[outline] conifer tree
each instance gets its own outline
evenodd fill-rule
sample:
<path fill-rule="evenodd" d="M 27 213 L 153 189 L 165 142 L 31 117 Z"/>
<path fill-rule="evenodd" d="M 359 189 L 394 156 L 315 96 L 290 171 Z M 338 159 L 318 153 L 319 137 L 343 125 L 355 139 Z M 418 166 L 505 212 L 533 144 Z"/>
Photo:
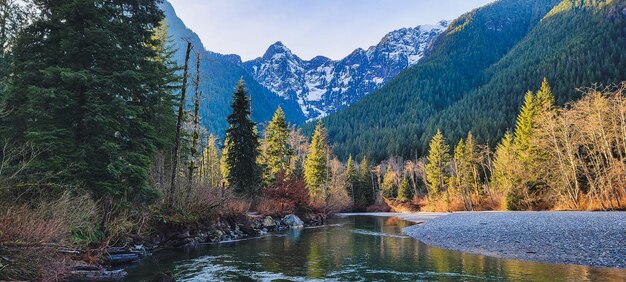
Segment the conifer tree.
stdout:
<path fill-rule="evenodd" d="M 372 176 L 370 163 L 368 158 L 364 157 L 359 164 L 358 169 L 355 186 L 355 206 L 358 208 L 364 208 L 375 203 L 375 193 L 374 189 Z"/>
<path fill-rule="evenodd" d="M 251 120 L 250 113 L 250 102 L 242 78 L 238 83 L 233 98 L 234 100 L 231 106 L 232 112 L 228 117 L 229 128 L 226 132 L 226 139 L 224 151 L 225 157 L 225 164 L 227 171 L 225 177 L 229 185 L 238 195 L 252 198 L 258 196 L 260 189 L 261 172 L 256 161 L 259 155 L 259 140 L 255 130 L 256 124 Z"/>
<path fill-rule="evenodd" d="M 301 157 L 295 157 L 293 168 L 292 168 L 290 177 L 294 179 L 300 179 L 298 180 L 304 179 L 305 176 L 303 160 Z"/>
<path fill-rule="evenodd" d="M 179 87 L 179 83 L 180 77 L 174 72 L 180 69 L 173 60 L 173 56 L 175 51 L 171 45 L 171 39 L 167 36 L 168 28 L 165 20 L 162 20 L 160 26 L 156 29 L 154 37 L 157 43 L 154 45 L 154 49 L 157 53 L 158 57 L 154 59 L 163 64 L 160 68 L 164 78 L 160 83 L 160 86 L 156 87 L 159 91 L 148 97 L 151 101 L 152 107 L 144 112 L 150 123 L 155 129 L 157 154 L 154 166 L 155 184 L 161 191 L 165 191 L 165 178 L 166 174 L 165 169 L 167 162 L 172 162 L 168 158 L 175 142 L 175 131 L 171 129 L 176 127 L 176 116 L 172 110 L 178 101 L 177 97 L 174 95 Z"/>
<path fill-rule="evenodd" d="M 483 194 L 482 188 L 480 184 L 480 179 L 479 168 L 480 158 L 478 154 L 476 144 L 472 133 L 469 132 L 466 139 L 465 146 L 465 154 L 467 158 L 466 164 L 469 170 L 468 176 L 468 181 L 471 192 L 472 191 L 477 195 Z"/>
<path fill-rule="evenodd" d="M 149 184 L 150 169 L 156 152 L 157 131 L 148 111 L 157 107 L 155 96 L 160 96 L 167 69 L 154 46 L 160 44 L 154 35 L 163 18 L 158 1 L 36 1 L 37 8 L 47 16 L 37 19 L 21 33 L 14 48 L 15 54 L 14 74 L 7 106 L 13 110 L 9 120 L 3 120 L 2 124 L 11 124 L 11 140 L 18 142 L 28 142 L 46 150 L 33 165 L 32 170 L 49 173 L 48 181 L 53 187 L 66 186 L 86 187 L 104 205 L 105 215 L 102 225 L 105 229 L 113 207 L 125 207 L 135 201 L 155 199 L 159 194 Z"/>
<path fill-rule="evenodd" d="M 305 176 L 305 181 L 309 190 L 309 194 L 313 197 L 321 195 L 324 190 L 324 186 L 327 184 L 329 171 L 328 165 L 330 150 L 327 139 L 328 139 L 326 130 L 320 120 L 317 125 L 314 132 L 308 154 L 306 158 L 304 166 Z"/>
<path fill-rule="evenodd" d="M 458 186 L 456 187 L 460 193 L 466 193 L 466 187 L 468 183 L 467 174 L 467 161 L 466 148 L 464 140 L 460 138 L 460 140 L 455 148 L 454 153 L 454 165 L 455 175 L 457 182 Z"/>
<path fill-rule="evenodd" d="M 538 148 L 537 143 L 539 143 L 537 131 L 537 127 L 547 113 L 553 109 L 554 105 L 554 98 L 547 79 L 544 79 L 540 89 L 536 94 L 529 92 L 525 95 L 524 103 L 517 118 L 513 141 L 514 147 L 514 152 L 513 157 L 518 165 L 516 169 L 511 171 L 514 182 L 517 185 L 510 188 L 507 193 L 506 201 L 508 209 L 528 209 L 534 204 L 534 194 L 538 193 L 545 184 L 542 178 L 545 173 L 541 167 L 541 160 L 545 158 Z"/>
<path fill-rule="evenodd" d="M 466 144 L 462 138 L 458 143 L 459 144 L 455 147 L 454 154 L 454 170 L 455 168 L 454 182 L 453 180 L 455 190 L 454 192 L 462 198 L 466 208 L 467 209 L 472 210 L 471 193 L 471 177 L 472 171 L 471 173 L 472 160 L 468 154 L 468 150 Z"/>
<path fill-rule="evenodd" d="M 507 131 L 504 136 L 499 145 L 496 147 L 494 159 L 494 165 L 492 177 L 492 182 L 498 189 L 504 193 L 505 197 L 503 204 L 503 208 L 511 210 L 519 209 L 522 194 L 518 191 L 522 180 L 520 177 L 521 166 L 516 155 L 514 140 L 513 135 Z"/>
<path fill-rule="evenodd" d="M 413 192 L 406 177 L 403 177 L 402 181 L 399 188 L 397 198 L 401 201 L 409 201 L 411 200 L 413 196 Z"/>
<path fill-rule="evenodd" d="M 524 102 L 521 109 L 517 119 L 515 128 L 514 133 L 514 142 L 516 149 L 518 153 L 522 154 L 528 153 L 531 147 L 530 142 L 532 132 L 534 125 L 534 121 L 536 113 L 535 98 L 532 92 L 529 91 L 524 98 Z"/>
<path fill-rule="evenodd" d="M 278 107 L 272 119 L 268 125 L 265 132 L 264 148 L 262 156 L 262 162 L 265 167 L 264 178 L 264 182 L 268 185 L 274 183 L 277 174 L 281 173 L 286 173 L 289 167 L 291 157 L 294 154 L 288 144 L 289 132 L 289 126 L 285 118 L 285 115 L 281 107 Z"/>
<path fill-rule="evenodd" d="M 429 197 L 433 198 L 437 198 L 441 192 L 447 188 L 450 175 L 448 167 L 451 159 L 449 151 L 450 149 L 446 142 L 444 137 L 440 130 L 437 131 L 430 143 L 428 155 L 427 159 L 428 163 L 426 166 L 426 174 Z"/>
<path fill-rule="evenodd" d="M 395 198 L 397 195 L 398 186 L 397 185 L 397 180 L 398 176 L 389 164 L 383 178 L 382 189 L 382 195 L 386 198 Z"/>
<path fill-rule="evenodd" d="M 552 90 L 546 77 L 543 79 L 540 89 L 535 96 L 535 105 L 537 113 L 538 114 L 552 110 L 554 108 L 555 100 Z"/>

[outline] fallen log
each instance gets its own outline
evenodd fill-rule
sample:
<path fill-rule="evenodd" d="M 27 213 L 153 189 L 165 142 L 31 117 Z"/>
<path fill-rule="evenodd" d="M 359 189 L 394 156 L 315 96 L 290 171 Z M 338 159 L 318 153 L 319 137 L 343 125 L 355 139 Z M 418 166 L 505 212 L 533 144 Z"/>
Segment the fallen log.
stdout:
<path fill-rule="evenodd" d="M 123 270 L 114 270 L 110 271 L 106 270 L 75 270 L 70 272 L 69 281 L 122 281 L 128 274 Z"/>
<path fill-rule="evenodd" d="M 120 254 L 116 254 L 108 255 L 106 259 L 109 264 L 120 264 L 132 262 L 139 260 L 141 258 L 139 254 L 135 253 L 122 253 Z"/>

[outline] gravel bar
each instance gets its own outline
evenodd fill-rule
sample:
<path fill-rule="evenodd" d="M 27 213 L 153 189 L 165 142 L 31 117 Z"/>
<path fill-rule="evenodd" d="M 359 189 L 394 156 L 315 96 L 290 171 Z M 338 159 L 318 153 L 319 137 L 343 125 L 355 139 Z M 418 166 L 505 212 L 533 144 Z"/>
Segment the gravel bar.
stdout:
<path fill-rule="evenodd" d="M 403 230 L 410 236 L 427 244 L 443 248 L 495 257 L 551 263 L 574 264 L 601 267 L 626 268 L 626 212 L 468 212 L 466 213 L 455 213 L 430 219 L 424 223 L 408 227 Z"/>

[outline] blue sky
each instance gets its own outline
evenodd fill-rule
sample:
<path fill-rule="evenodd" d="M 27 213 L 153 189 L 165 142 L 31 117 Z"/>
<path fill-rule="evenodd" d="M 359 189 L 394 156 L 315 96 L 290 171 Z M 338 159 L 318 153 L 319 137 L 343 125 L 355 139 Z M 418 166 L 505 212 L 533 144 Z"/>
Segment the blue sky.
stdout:
<path fill-rule="evenodd" d="M 224 54 L 235 53 L 247 60 L 262 56 L 268 46 L 277 41 L 281 41 L 296 54 L 304 59 L 309 59 L 317 55 L 322 55 L 335 59 L 343 58 L 357 48 L 366 48 L 379 42 L 386 33 L 404 27 L 412 27 L 422 24 L 433 24 L 445 19 L 451 20 L 462 14 L 493 1 L 491 0 L 170 0 L 176 11 L 186 24 L 199 35 L 207 49 Z"/>

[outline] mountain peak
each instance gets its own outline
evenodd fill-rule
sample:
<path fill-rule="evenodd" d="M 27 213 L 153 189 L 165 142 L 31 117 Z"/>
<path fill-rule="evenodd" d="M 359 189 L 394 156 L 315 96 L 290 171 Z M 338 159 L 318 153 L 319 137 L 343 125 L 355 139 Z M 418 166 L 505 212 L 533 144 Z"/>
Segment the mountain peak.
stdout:
<path fill-rule="evenodd" d="M 307 119 L 319 118 L 345 107 L 357 101 L 364 96 L 376 90 L 403 70 L 417 63 L 426 54 L 426 49 L 435 38 L 444 31 L 445 27 L 440 23 L 429 26 L 420 26 L 413 28 L 404 28 L 391 32 L 377 45 L 372 46 L 365 50 L 361 48 L 356 49 L 343 59 L 335 60 L 322 56 L 318 56 L 306 61 L 293 54 L 280 40 L 269 47 L 263 57 L 243 63 L 245 67 L 259 83 L 288 100 L 296 101 L 300 106 Z"/>
<path fill-rule="evenodd" d="M 275 43 L 270 46 L 282 47 L 286 48 L 286 47 L 283 43 L 282 41 L 276 41 Z"/>
<path fill-rule="evenodd" d="M 264 59 L 269 59 L 273 57 L 274 55 L 279 54 L 291 54 L 291 50 L 284 45 L 281 41 L 278 41 L 273 44 L 269 46 L 269 47 L 263 56 Z"/>

